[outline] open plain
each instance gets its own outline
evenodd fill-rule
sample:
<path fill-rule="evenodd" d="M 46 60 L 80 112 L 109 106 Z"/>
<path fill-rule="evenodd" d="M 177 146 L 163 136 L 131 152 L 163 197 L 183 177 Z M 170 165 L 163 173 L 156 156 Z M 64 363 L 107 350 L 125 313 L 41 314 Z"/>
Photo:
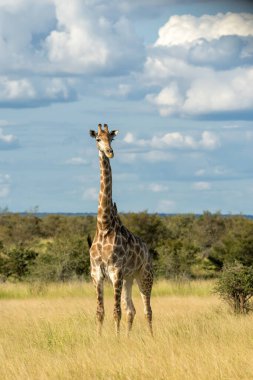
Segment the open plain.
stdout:
<path fill-rule="evenodd" d="M 96 331 L 95 312 L 96 303 L 95 290 L 91 284 L 78 282 L 61 284 L 1 284 L 0 293 L 0 372 L 2 380 L 87 379 L 129 379 L 214 380 L 253 380 L 253 315 L 235 316 L 212 292 L 214 283 L 210 281 L 185 282 L 181 283 L 161 281 L 155 284 L 152 301 L 154 318 L 154 339 L 150 338 L 143 314 L 142 302 L 136 287 L 134 287 L 134 301 L 137 311 L 132 333 L 128 339 L 125 335 L 126 329 L 123 313 L 121 335 L 118 340 L 115 335 L 112 314 L 112 288 L 107 284 L 105 291 L 105 299 L 106 315 L 102 337 L 97 337 Z"/>

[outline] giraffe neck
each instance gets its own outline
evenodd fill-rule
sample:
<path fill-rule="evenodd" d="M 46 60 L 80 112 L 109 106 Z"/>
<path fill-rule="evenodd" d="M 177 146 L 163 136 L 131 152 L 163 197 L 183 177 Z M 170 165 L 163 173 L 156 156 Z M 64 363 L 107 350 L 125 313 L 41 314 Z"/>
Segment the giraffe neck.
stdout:
<path fill-rule="evenodd" d="M 110 162 L 108 158 L 106 157 L 104 153 L 100 152 L 99 151 L 100 173 L 100 187 L 98 207 L 97 226 L 99 230 L 107 231 L 111 228 L 112 220 L 112 176 Z"/>

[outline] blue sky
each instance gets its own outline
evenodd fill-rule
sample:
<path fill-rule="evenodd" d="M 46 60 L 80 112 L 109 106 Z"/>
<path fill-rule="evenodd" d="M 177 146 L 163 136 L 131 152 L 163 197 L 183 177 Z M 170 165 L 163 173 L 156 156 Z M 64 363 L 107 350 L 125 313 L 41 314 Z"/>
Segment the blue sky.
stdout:
<path fill-rule="evenodd" d="M 115 156 L 111 161 L 113 172 L 113 196 L 120 211 L 140 211 L 177 213 L 210 211 L 215 212 L 253 214 L 253 6 L 251 1 L 208 1 L 138 0 L 134 1 L 98 0 L 74 0 L 67 2 L 56 0 L 0 0 L 0 208 L 8 207 L 12 211 L 26 211 L 38 206 L 40 212 L 96 212 L 99 183 L 98 155 L 93 141 L 88 134 L 89 129 L 95 129 L 98 123 L 107 123 L 111 129 L 118 129 L 119 133 L 113 144 Z"/>

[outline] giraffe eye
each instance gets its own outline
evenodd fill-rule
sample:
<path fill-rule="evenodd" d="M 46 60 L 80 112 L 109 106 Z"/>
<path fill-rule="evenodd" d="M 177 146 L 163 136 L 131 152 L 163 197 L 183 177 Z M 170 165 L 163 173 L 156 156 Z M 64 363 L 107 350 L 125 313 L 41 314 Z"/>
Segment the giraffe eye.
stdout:
<path fill-rule="evenodd" d="M 102 140 L 99 138 L 97 138 L 96 141 L 99 142 Z"/>

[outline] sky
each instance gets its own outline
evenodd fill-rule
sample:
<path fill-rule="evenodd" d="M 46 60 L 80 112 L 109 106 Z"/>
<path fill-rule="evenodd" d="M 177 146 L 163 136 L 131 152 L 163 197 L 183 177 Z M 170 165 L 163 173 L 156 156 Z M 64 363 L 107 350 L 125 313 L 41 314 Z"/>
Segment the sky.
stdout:
<path fill-rule="evenodd" d="M 7 207 L 10 211 L 19 212 L 38 210 L 42 212 L 96 212 L 99 187 L 99 167 L 98 154 L 94 140 L 89 137 L 89 130 L 97 128 L 98 123 L 107 123 L 110 129 L 118 129 L 119 133 L 113 142 L 114 157 L 111 161 L 113 176 L 113 196 L 119 211 L 124 212 L 194 213 L 211 212 L 253 214 L 253 1 L 205 0 L 73 0 L 68 2 L 59 0 L 0 0 L 0 209 Z"/>

